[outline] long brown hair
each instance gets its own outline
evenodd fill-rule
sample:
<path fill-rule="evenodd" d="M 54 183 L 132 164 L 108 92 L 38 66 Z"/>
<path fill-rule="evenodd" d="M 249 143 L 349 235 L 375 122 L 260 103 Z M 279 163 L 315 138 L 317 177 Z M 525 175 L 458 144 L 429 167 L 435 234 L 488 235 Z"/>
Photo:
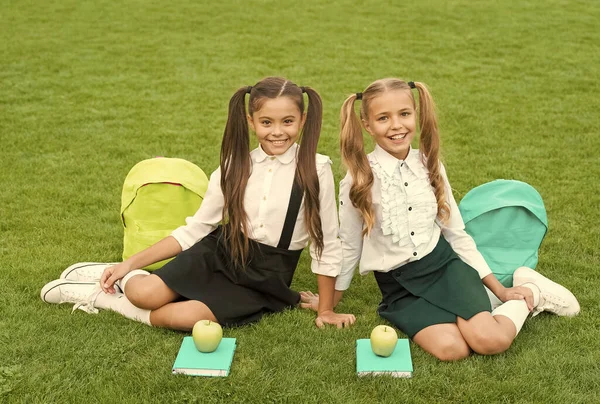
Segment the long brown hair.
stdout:
<path fill-rule="evenodd" d="M 386 91 L 399 90 L 407 91 L 410 95 L 419 117 L 420 139 L 419 152 L 423 163 L 428 169 L 430 182 L 433 188 L 437 203 L 437 217 L 444 222 L 449 216 L 449 207 L 446 201 L 445 187 L 440 170 L 440 144 L 437 120 L 434 102 L 425 84 L 420 82 L 414 82 L 414 87 L 418 92 L 418 109 L 414 96 L 408 83 L 399 79 L 389 78 L 375 81 L 362 92 L 362 102 L 360 110 L 360 118 L 365 122 L 368 118 L 369 104 L 375 98 Z M 353 184 L 350 191 L 350 199 L 355 207 L 360 210 L 365 224 L 364 235 L 369 234 L 374 224 L 375 218 L 372 204 L 371 193 L 374 178 L 364 148 L 361 122 L 355 112 L 354 106 L 358 94 L 353 94 L 346 99 L 342 107 L 340 116 L 341 124 L 340 140 L 342 159 L 353 179 Z"/>
<path fill-rule="evenodd" d="M 248 219 L 243 202 L 246 188 L 251 169 L 251 162 L 249 156 L 249 132 L 246 114 L 245 95 L 249 93 L 248 112 L 250 116 L 256 111 L 260 110 L 266 100 L 286 96 L 296 103 L 301 114 L 304 113 L 305 106 L 303 93 L 307 93 L 308 105 L 306 113 L 306 120 L 299 138 L 300 144 L 297 156 L 296 178 L 304 192 L 304 214 L 307 230 L 320 258 L 323 248 L 323 234 L 320 217 L 319 186 L 315 157 L 322 124 L 322 102 L 318 93 L 310 87 L 301 87 L 281 77 L 267 77 L 254 85 L 239 88 L 230 99 L 228 118 L 221 149 L 221 188 L 224 196 L 223 219 L 223 227 L 226 243 L 235 264 L 241 267 L 246 265 L 249 258 Z"/>

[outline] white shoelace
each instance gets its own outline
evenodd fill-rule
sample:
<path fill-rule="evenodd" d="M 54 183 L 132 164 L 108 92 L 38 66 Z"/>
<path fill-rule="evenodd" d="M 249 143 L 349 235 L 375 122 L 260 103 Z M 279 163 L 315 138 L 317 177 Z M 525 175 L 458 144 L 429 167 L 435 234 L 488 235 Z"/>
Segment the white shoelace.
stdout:
<path fill-rule="evenodd" d="M 97 308 L 94 307 L 94 304 L 97 297 L 102 291 L 98 283 L 93 290 L 84 302 L 77 303 L 73 306 L 72 313 L 78 309 L 90 314 L 96 314 L 99 312 Z"/>
<path fill-rule="evenodd" d="M 555 295 L 551 294 L 543 294 L 543 297 L 545 301 L 544 306 L 546 305 L 546 302 L 550 302 L 553 305 L 557 305 L 561 307 L 568 307 L 568 303 L 563 299 Z"/>
<path fill-rule="evenodd" d="M 534 310 L 532 316 L 533 317 L 544 311 L 548 309 L 554 309 L 558 307 L 567 308 L 569 305 L 565 300 L 555 295 L 551 294 L 541 294 L 539 298 L 544 300 L 543 304 L 539 304 Z"/>
<path fill-rule="evenodd" d="M 554 309 L 550 311 L 558 311 L 562 308 L 566 308 L 569 306 L 567 302 L 559 297 L 551 294 L 543 294 L 544 303 L 539 306 L 540 311 L 545 311 L 548 309 Z"/>
<path fill-rule="evenodd" d="M 109 266 L 116 265 L 114 264 L 102 264 L 98 265 L 89 265 L 80 267 L 72 271 L 77 274 L 78 280 L 89 281 L 99 281 L 102 274 L 105 269 Z"/>

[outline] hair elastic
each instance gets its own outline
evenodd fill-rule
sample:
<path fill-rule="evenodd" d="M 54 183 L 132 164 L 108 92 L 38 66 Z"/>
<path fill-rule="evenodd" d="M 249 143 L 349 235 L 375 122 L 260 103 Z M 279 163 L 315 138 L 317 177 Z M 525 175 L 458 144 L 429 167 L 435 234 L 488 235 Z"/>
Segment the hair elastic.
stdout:
<path fill-rule="evenodd" d="M 363 96 L 362 92 L 358 92 L 357 94 L 356 92 L 356 99 L 358 100 L 362 100 L 362 96 Z"/>
<path fill-rule="evenodd" d="M 408 85 L 411 89 L 415 89 L 416 87 L 414 82 L 412 81 L 410 81 L 407 83 Z"/>
<path fill-rule="evenodd" d="M 250 94 L 253 87 L 252 86 L 248 86 L 246 90 L 246 93 L 249 94 Z"/>
<path fill-rule="evenodd" d="M 307 91 L 307 87 L 303 86 L 298 87 L 301 89 L 302 93 L 306 93 Z"/>

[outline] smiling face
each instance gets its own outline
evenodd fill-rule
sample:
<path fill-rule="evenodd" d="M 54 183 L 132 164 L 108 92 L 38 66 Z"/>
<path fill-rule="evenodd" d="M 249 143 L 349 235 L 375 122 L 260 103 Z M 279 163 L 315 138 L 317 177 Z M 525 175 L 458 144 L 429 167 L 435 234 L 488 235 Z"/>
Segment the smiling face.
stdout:
<path fill-rule="evenodd" d="M 371 135 L 377 144 L 390 154 L 401 160 L 405 159 L 407 155 L 412 141 L 415 136 L 416 130 L 416 112 L 412 96 L 408 90 L 389 90 L 377 95 L 369 101 L 367 118 L 362 120 L 365 128 Z"/>
<path fill-rule="evenodd" d="M 283 154 L 295 143 L 303 126 L 306 115 L 301 113 L 296 101 L 287 96 L 279 96 L 281 97 L 265 99 L 260 108 L 247 117 L 249 125 L 255 133 L 264 152 L 271 156 Z"/>

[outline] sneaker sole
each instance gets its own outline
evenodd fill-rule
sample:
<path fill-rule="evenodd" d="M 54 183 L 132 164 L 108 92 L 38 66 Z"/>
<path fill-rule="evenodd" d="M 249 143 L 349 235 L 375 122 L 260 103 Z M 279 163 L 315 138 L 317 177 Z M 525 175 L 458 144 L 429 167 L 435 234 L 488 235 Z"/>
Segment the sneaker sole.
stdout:
<path fill-rule="evenodd" d="M 70 279 L 68 276 L 79 269 L 87 267 L 101 266 L 104 268 L 111 265 L 115 265 L 118 263 L 109 263 L 87 262 L 80 262 L 82 263 L 77 263 L 70 266 L 63 271 L 58 279 L 65 279 L 77 281 L 97 281 L 101 278 L 99 277 L 96 279 L 87 278 L 83 279 Z"/>
<path fill-rule="evenodd" d="M 46 301 L 46 295 L 53 290 L 58 287 L 69 284 L 79 284 L 86 283 L 84 284 L 94 285 L 96 282 L 88 282 L 74 281 L 62 279 L 57 279 L 46 284 L 42 289 L 40 293 L 41 300 L 47 303 L 51 304 L 55 304 L 70 303 L 68 302 L 57 302 L 57 303 Z"/>

